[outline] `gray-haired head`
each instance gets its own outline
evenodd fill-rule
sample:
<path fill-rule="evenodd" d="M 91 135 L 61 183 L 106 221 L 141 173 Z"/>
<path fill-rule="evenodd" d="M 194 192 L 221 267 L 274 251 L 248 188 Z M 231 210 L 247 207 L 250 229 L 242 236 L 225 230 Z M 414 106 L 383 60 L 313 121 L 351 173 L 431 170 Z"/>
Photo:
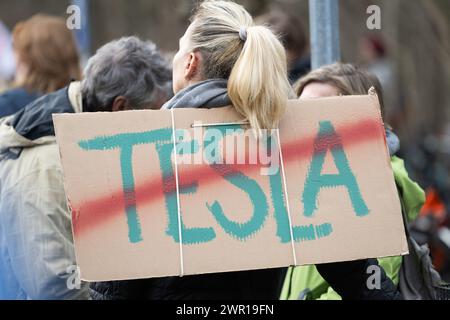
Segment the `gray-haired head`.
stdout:
<path fill-rule="evenodd" d="M 121 97 L 126 98 L 129 109 L 159 108 L 164 101 L 161 101 L 169 98 L 172 74 L 169 66 L 152 42 L 145 42 L 135 37 L 126 37 L 108 43 L 99 49 L 95 55 L 89 60 L 84 72 L 84 78 L 82 82 L 83 106 L 84 112 L 111 111 L 116 98 Z"/>

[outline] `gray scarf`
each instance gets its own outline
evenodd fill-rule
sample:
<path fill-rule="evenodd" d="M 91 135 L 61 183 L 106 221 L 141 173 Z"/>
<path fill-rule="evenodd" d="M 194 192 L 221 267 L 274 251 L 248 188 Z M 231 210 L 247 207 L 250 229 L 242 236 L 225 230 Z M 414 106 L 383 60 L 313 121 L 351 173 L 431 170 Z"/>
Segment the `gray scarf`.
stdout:
<path fill-rule="evenodd" d="M 162 109 L 185 108 L 213 108 L 224 107 L 232 104 L 227 92 L 227 80 L 221 79 L 210 79 L 190 86 L 177 93 L 173 98 L 163 105 Z"/>

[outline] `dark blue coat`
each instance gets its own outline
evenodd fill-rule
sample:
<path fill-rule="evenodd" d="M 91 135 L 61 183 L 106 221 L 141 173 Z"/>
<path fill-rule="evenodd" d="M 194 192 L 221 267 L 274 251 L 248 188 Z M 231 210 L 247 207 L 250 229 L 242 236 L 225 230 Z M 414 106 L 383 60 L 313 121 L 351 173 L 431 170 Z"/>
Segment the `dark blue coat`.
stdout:
<path fill-rule="evenodd" d="M 7 91 L 0 96 L 0 118 L 7 116 L 12 115 L 16 113 L 22 109 L 27 105 L 36 100 L 40 95 L 36 93 L 31 93 L 26 90 L 22 88 L 18 88 Z"/>

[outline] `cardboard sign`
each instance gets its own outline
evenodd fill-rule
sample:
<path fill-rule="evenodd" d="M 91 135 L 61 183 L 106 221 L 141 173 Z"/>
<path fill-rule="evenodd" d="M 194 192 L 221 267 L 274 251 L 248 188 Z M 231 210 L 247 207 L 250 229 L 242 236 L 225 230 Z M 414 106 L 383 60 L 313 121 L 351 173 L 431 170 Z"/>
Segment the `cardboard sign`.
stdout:
<path fill-rule="evenodd" d="M 72 213 L 76 255 L 83 279 L 90 281 L 104 281 L 249 270 L 353 260 L 406 254 L 408 249 L 403 227 L 401 209 L 390 163 L 377 96 L 353 96 L 303 101 L 291 101 L 278 130 L 260 139 L 244 130 L 242 119 L 231 107 L 216 109 L 179 109 L 172 111 L 136 111 L 115 113 L 67 114 L 53 115 L 64 172 L 66 191 Z"/>

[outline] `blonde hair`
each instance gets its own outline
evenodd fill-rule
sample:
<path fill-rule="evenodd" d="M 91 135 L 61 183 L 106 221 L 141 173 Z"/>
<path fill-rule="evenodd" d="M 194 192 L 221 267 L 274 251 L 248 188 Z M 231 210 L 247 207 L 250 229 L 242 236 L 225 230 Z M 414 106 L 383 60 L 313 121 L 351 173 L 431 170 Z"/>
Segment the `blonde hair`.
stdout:
<path fill-rule="evenodd" d="M 221 78 L 228 79 L 228 94 L 235 109 L 249 121 L 252 128 L 259 132 L 260 129 L 273 129 L 277 127 L 280 119 L 283 116 L 291 89 L 287 76 L 287 65 L 286 54 L 282 44 L 274 34 L 266 27 L 254 25 L 252 17 L 241 5 L 227 1 L 207 1 L 202 2 L 192 18 L 193 25 L 191 41 L 193 46 L 192 50 L 198 50 L 202 55 L 203 61 L 201 73 L 203 77 L 207 79 Z"/>
<path fill-rule="evenodd" d="M 298 98 L 300 97 L 303 91 L 308 84 L 315 83 L 323 83 L 328 84 L 336 88 L 341 95 L 367 95 L 371 87 L 374 87 L 377 93 L 379 100 L 382 114 L 384 117 L 384 105 L 382 87 L 378 78 L 370 72 L 363 70 L 352 64 L 334 63 L 336 64 L 327 65 L 312 71 L 301 79 L 293 86 Z"/>
<path fill-rule="evenodd" d="M 38 14 L 23 22 L 18 23 L 14 29 L 13 34 L 14 49 L 20 60 L 27 66 L 27 73 L 23 83 L 16 84 L 30 91 L 36 91 L 42 93 L 49 93 L 62 88 L 69 84 L 71 80 L 79 80 L 81 77 L 81 71 L 76 43 L 73 34 L 66 26 L 65 20 L 61 18 L 46 15 Z"/>

